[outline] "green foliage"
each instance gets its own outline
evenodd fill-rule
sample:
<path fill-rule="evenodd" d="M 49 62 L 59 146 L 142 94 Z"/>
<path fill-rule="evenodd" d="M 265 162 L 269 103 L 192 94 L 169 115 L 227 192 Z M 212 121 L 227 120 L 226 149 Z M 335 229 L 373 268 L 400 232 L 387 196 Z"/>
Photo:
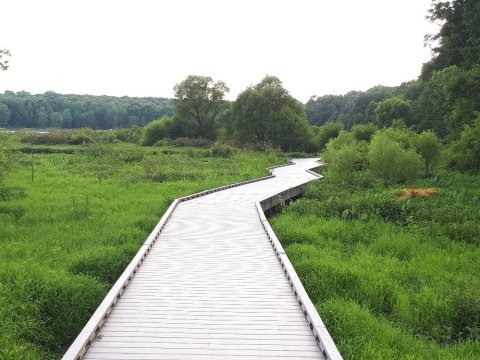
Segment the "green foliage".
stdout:
<path fill-rule="evenodd" d="M 266 167 L 284 162 L 275 153 L 257 153 L 235 150 L 223 145 L 217 147 L 218 156 L 212 156 L 211 149 L 173 148 L 145 148 L 130 143 L 77 145 L 74 154 L 58 152 L 37 154 L 35 182 L 31 183 L 29 162 L 18 161 L 6 175 L 0 190 L 0 342 L 0 359 L 23 359 L 34 360 L 59 358 L 83 327 L 107 292 L 109 286 L 117 279 L 174 198 L 227 184 L 267 175 Z M 156 176 L 161 177 L 161 181 L 151 181 L 141 165 L 150 161 Z M 103 168 L 109 169 L 99 188 L 96 170 L 103 172 Z M 203 157 L 191 156 L 190 150 L 206 151 Z M 15 216 L 14 209 L 19 209 L 21 216 Z M 53 149 L 63 149 L 58 145 L 49 145 Z"/>
<path fill-rule="evenodd" d="M 451 151 L 450 167 L 458 170 L 476 173 L 480 173 L 480 119 L 478 119 L 473 126 L 466 126 L 462 132 L 459 140 L 452 144 Z"/>
<path fill-rule="evenodd" d="M 34 145 L 83 145 L 92 143 L 109 144 L 121 142 L 127 142 L 136 143 L 139 141 L 141 134 L 141 129 L 137 127 L 135 127 L 128 129 L 114 129 L 106 131 L 97 131 L 87 128 L 83 128 L 72 130 L 53 130 L 40 133 L 28 131 L 24 131 L 20 133 L 20 142 L 27 143 Z"/>
<path fill-rule="evenodd" d="M 414 139 L 414 146 L 419 154 L 421 155 L 424 161 L 425 167 L 425 177 L 429 177 L 431 174 L 431 168 L 439 158 L 441 153 L 441 145 L 440 141 L 436 135 L 432 132 L 423 132 Z"/>
<path fill-rule="evenodd" d="M 33 95 L 24 91 L 16 92 L 7 91 L 0 95 L 0 126 L 11 128 L 58 128 L 69 129 L 87 127 L 101 129 L 126 128 L 135 126 L 143 126 L 147 123 L 164 115 L 171 115 L 172 111 L 169 100 L 164 98 L 138 98 L 80 95 L 65 95 L 49 92 L 43 94 Z M 9 112 L 5 112 L 5 105 Z"/>
<path fill-rule="evenodd" d="M 5 177 L 15 164 L 17 158 L 15 152 L 11 147 L 3 145 L 0 145 L 0 185 L 1 185 Z"/>
<path fill-rule="evenodd" d="M 461 131 L 465 125 L 472 125 L 476 118 L 476 112 L 480 111 L 480 65 L 474 65 L 467 69 L 456 66 L 446 67 L 432 73 L 427 80 L 419 80 L 405 83 L 393 88 L 372 88 L 363 93 L 351 92 L 345 95 L 336 97 L 329 96 L 313 99 L 307 102 L 306 108 L 310 123 L 315 123 L 316 119 L 333 106 L 338 106 L 339 110 L 335 110 L 334 115 L 328 117 L 328 121 L 335 121 L 343 123 L 347 129 L 355 124 L 370 122 L 374 122 L 381 127 L 386 126 L 407 127 L 419 132 L 426 130 L 431 130 L 437 135 L 448 140 L 457 139 Z"/>
<path fill-rule="evenodd" d="M 310 140 L 311 136 L 302 104 L 292 97 L 284 87 L 279 79 L 273 76 L 267 76 L 260 83 L 248 88 L 240 94 L 232 105 L 229 116 L 230 120 L 229 130 L 240 145 L 255 144 L 270 144 L 288 151 L 295 150 L 311 150 Z"/>
<path fill-rule="evenodd" d="M 211 77 L 189 75 L 184 81 L 174 86 L 175 95 L 173 105 L 176 117 L 191 122 L 194 126 L 194 136 L 203 138 L 214 139 L 216 123 L 215 122 L 218 116 L 223 109 L 225 104 L 224 97 L 229 90 L 223 81 L 214 82 Z"/>
<path fill-rule="evenodd" d="M 213 141 L 208 139 L 202 138 L 185 138 L 179 137 L 181 138 L 177 138 L 172 141 L 172 145 L 180 147 L 188 147 L 203 148 L 207 148 L 213 145 Z"/>
<path fill-rule="evenodd" d="M 328 143 L 326 149 L 322 154 L 322 159 L 327 162 L 327 170 L 328 176 L 340 181 L 347 181 L 351 179 L 353 173 L 364 169 L 366 164 L 366 153 L 367 147 L 355 140 L 348 141 L 348 135 L 340 135 L 338 138 L 333 140 Z M 346 141 L 342 144 L 337 140 L 341 140 L 345 138 Z"/>
<path fill-rule="evenodd" d="M 314 141 L 317 146 L 320 150 L 323 150 L 328 142 L 332 139 L 337 137 L 342 129 L 343 129 L 343 125 L 337 122 L 329 122 L 319 128 L 318 132 L 313 141 Z"/>
<path fill-rule="evenodd" d="M 212 156 L 217 157 L 222 157 L 227 158 L 231 157 L 237 153 L 238 153 L 238 149 L 235 148 L 226 144 L 217 143 L 216 142 L 212 148 L 211 147 L 211 152 Z"/>
<path fill-rule="evenodd" d="M 280 215 L 271 220 L 272 226 L 280 239 L 306 290 L 319 312 L 342 355 L 346 359 L 477 359 L 480 348 L 480 313 L 478 305 L 480 284 L 477 274 L 480 269 L 477 259 L 480 254 L 477 231 L 480 218 L 477 209 L 480 199 L 480 189 L 477 177 L 448 172 L 434 178 L 424 179 L 408 185 L 417 188 L 435 186 L 440 193 L 427 199 L 414 198 L 402 202 L 395 198 L 397 188 L 374 185 L 368 187 L 354 186 L 330 179 L 310 184 L 303 198 L 285 207 Z"/>
<path fill-rule="evenodd" d="M 432 60 L 424 64 L 421 75 L 423 79 L 428 79 L 434 72 L 453 65 L 466 68 L 471 68 L 472 66 L 480 63 L 480 22 L 477 15 L 480 11 L 480 4 L 474 0 L 465 0 L 443 1 L 437 0 L 432 2 L 432 6 L 429 12 L 429 20 L 435 23 L 439 23 L 441 27 L 438 33 L 427 35 L 425 39 L 427 44 L 430 44 L 434 55 Z"/>
<path fill-rule="evenodd" d="M 382 127 L 391 127 L 393 120 L 403 120 L 407 125 L 411 123 L 412 117 L 412 108 L 409 102 L 397 97 L 392 97 L 381 101 L 375 104 L 374 110 L 375 120 L 377 126 Z"/>
<path fill-rule="evenodd" d="M 268 127 L 267 129 L 269 141 L 275 146 L 279 147 L 285 151 L 291 151 L 295 150 L 300 151 L 312 151 L 314 146 L 311 139 L 313 135 L 310 131 L 304 114 L 299 111 L 295 111 L 290 107 L 286 106 L 278 112 L 269 115 Z"/>
<path fill-rule="evenodd" d="M 146 146 L 152 146 L 158 141 L 165 138 L 170 138 L 171 129 L 172 125 L 172 117 L 165 116 L 160 119 L 152 121 L 145 126 L 143 131 L 143 135 L 141 139 L 140 144 Z"/>
<path fill-rule="evenodd" d="M 370 123 L 368 124 L 357 124 L 351 127 L 350 131 L 354 136 L 356 140 L 361 141 L 365 141 L 369 142 L 371 139 L 373 135 L 377 130 L 376 126 Z"/>
<path fill-rule="evenodd" d="M 113 285 L 133 258 L 138 249 L 134 246 L 126 245 L 122 246 L 108 247 L 97 249 L 89 254 L 82 254 L 68 265 L 68 271 L 74 274 L 80 274 L 92 277 L 101 282 Z"/>
<path fill-rule="evenodd" d="M 368 157 L 369 167 L 373 174 L 379 177 L 386 183 L 393 183 L 404 182 L 414 180 L 418 177 L 423 167 L 423 162 L 421 156 L 416 153 L 413 149 L 406 148 L 404 143 L 391 135 L 397 133 L 390 131 L 377 132 L 373 137 L 368 152 Z"/>

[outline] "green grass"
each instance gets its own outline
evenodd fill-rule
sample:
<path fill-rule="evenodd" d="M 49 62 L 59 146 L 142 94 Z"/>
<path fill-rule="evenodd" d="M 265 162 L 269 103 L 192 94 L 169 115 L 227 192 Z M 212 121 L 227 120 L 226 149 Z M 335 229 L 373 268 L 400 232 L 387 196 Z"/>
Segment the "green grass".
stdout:
<path fill-rule="evenodd" d="M 267 175 L 266 167 L 285 162 L 276 155 L 247 152 L 236 152 L 228 157 L 211 157 L 209 153 L 195 149 L 161 148 L 142 148 L 131 145 L 118 144 L 109 146 L 74 147 L 74 154 L 49 151 L 35 154 L 34 181 L 30 180 L 32 156 L 28 154 L 21 155 L 17 165 L 0 186 L 0 359 L 58 359 L 79 332 L 169 205 L 177 197 L 222 185 Z M 51 146 L 53 150 L 63 148 Z"/>
<path fill-rule="evenodd" d="M 351 188 L 341 183 L 333 183 L 326 179 L 310 185 L 305 197 L 283 209 L 282 214 L 274 218 L 271 222 L 306 289 L 345 359 L 480 359 L 480 353 L 480 253 L 478 236 L 480 232 L 480 183 L 477 177 L 452 173 L 430 180 L 423 180 L 411 185 L 417 187 L 435 187 L 440 193 L 428 199 L 411 199 L 404 202 L 394 199 L 399 187 L 385 188 L 372 183 Z"/>

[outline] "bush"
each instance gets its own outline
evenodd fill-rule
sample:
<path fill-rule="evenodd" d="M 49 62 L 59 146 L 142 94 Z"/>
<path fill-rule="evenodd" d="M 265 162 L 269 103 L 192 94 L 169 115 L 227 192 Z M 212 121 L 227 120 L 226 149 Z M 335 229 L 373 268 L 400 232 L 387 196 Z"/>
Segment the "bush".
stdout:
<path fill-rule="evenodd" d="M 42 147 L 33 147 L 27 146 L 19 149 L 20 152 L 27 154 L 73 154 L 75 153 L 75 149 L 71 148 L 64 148 Z"/>
<path fill-rule="evenodd" d="M 165 116 L 157 120 L 154 120 L 146 125 L 143 131 L 143 135 L 139 143 L 144 146 L 151 146 L 155 144 L 159 140 L 170 137 L 170 131 L 169 131 L 172 126 L 172 118 L 168 116 Z"/>
<path fill-rule="evenodd" d="M 350 130 L 351 134 L 352 133 L 356 140 L 361 141 L 365 141 L 369 142 L 371 139 L 373 135 L 377 130 L 377 126 L 376 128 L 375 125 L 371 124 L 355 124 Z"/>
<path fill-rule="evenodd" d="M 138 143 L 143 135 L 143 131 L 142 127 L 134 126 L 130 128 L 118 128 L 113 130 L 114 136 L 115 134 L 116 139 L 122 142 L 134 143 Z"/>
<path fill-rule="evenodd" d="M 343 124 L 334 122 L 330 122 L 325 124 L 318 129 L 318 134 L 314 137 L 314 142 L 320 150 L 323 150 L 330 139 L 335 138 L 339 135 L 340 132 L 343 128 Z"/>
<path fill-rule="evenodd" d="M 35 145 L 49 145 L 70 144 L 70 139 L 68 133 L 66 132 L 54 131 L 56 132 L 44 133 L 27 133 L 21 138 L 21 142 L 25 143 L 29 143 Z"/>
<path fill-rule="evenodd" d="M 0 201 L 7 201 L 5 200 L 24 198 L 27 196 L 26 189 L 22 187 L 15 186 L 11 186 L 1 185 L 0 183 Z"/>
<path fill-rule="evenodd" d="M 212 156 L 228 158 L 236 154 L 238 151 L 237 149 L 231 146 L 225 144 L 215 143 L 213 147 L 211 148 L 211 152 Z"/>
<path fill-rule="evenodd" d="M 437 162 L 441 152 L 441 145 L 440 141 L 436 135 L 433 132 L 429 131 L 427 132 L 423 132 L 414 139 L 414 146 L 419 154 L 422 156 L 425 166 L 425 177 L 429 177 L 431 174 L 431 167 Z"/>
<path fill-rule="evenodd" d="M 373 174 L 377 176 L 386 183 L 402 183 L 408 181 L 412 181 L 418 178 L 424 166 L 421 156 L 416 153 L 413 149 L 406 150 L 401 143 L 391 138 L 389 133 L 385 131 L 377 133 L 373 138 L 368 153 L 368 158 L 369 166 Z"/>
<path fill-rule="evenodd" d="M 208 139 L 202 138 L 177 138 L 172 141 L 172 145 L 180 147 L 192 147 L 207 148 L 213 145 L 213 141 Z"/>
<path fill-rule="evenodd" d="M 453 144 L 451 150 L 451 158 L 449 162 L 449 167 L 462 171 L 474 173 L 480 173 L 480 117 L 474 124 L 473 126 L 466 126 L 461 134 L 460 139 Z"/>
<path fill-rule="evenodd" d="M 15 151 L 11 148 L 6 146 L 0 145 L 0 183 L 2 183 L 6 175 L 8 174 L 15 164 L 17 159 Z"/>
<path fill-rule="evenodd" d="M 357 141 L 344 145 L 337 149 L 332 149 L 335 143 L 329 142 L 326 149 L 322 154 L 322 158 L 327 162 L 327 175 L 339 181 L 346 181 L 350 179 L 352 174 L 353 173 L 364 169 L 366 162 L 365 147 L 360 145 Z"/>

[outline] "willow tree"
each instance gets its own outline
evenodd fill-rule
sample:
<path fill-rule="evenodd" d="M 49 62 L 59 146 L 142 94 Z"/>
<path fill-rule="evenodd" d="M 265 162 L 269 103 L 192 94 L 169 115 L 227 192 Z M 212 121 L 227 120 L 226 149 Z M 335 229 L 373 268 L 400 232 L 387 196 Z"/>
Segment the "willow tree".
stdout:
<path fill-rule="evenodd" d="M 230 89 L 221 81 L 214 82 L 211 77 L 190 75 L 183 81 L 174 87 L 175 94 L 173 101 L 173 106 L 176 117 L 190 122 L 195 128 L 195 136 L 204 138 L 213 139 L 215 136 L 215 121 L 224 108 L 225 104 L 224 96 Z"/>
<path fill-rule="evenodd" d="M 232 106 L 230 115 L 233 123 L 233 130 L 238 141 L 243 144 L 264 142 L 280 147 L 285 150 L 311 150 L 311 136 L 303 104 L 291 96 L 276 76 L 266 76 L 261 82 L 248 88 L 239 95 Z"/>

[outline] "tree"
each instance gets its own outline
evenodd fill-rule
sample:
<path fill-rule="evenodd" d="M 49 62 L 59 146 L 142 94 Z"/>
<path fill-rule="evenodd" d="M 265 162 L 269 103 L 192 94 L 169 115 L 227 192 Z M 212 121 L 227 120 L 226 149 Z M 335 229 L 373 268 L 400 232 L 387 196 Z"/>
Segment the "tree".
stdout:
<path fill-rule="evenodd" d="M 215 135 L 215 122 L 219 113 L 223 110 L 225 103 L 224 96 L 230 89 L 221 81 L 215 82 L 209 77 L 190 75 L 183 81 L 174 87 L 175 94 L 173 101 L 173 105 L 176 116 L 192 122 L 195 126 L 195 136 L 204 138 L 213 139 Z"/>
<path fill-rule="evenodd" d="M 423 66 L 421 76 L 424 80 L 429 79 L 434 72 L 449 66 L 454 65 L 468 69 L 474 65 L 480 63 L 480 16 L 480 2 L 477 0 L 457 0 L 449 1 L 433 0 L 428 19 L 432 22 L 438 22 L 442 24 L 441 28 L 437 34 L 430 34 L 425 36 L 425 43 L 431 47 L 434 57 Z"/>
<path fill-rule="evenodd" d="M 367 155 L 369 167 L 373 174 L 379 177 L 386 183 L 400 183 L 416 179 L 420 173 L 423 166 L 422 158 L 411 148 L 405 149 L 403 144 L 399 143 L 396 138 L 391 136 L 393 133 L 386 131 L 379 131 L 373 136 Z"/>
<path fill-rule="evenodd" d="M 452 158 L 449 165 L 453 168 L 463 171 L 478 173 L 480 172 L 480 118 L 478 118 L 476 122 L 471 126 L 466 126 L 461 134 L 460 139 L 452 144 Z"/>
<path fill-rule="evenodd" d="M 10 51 L 6 49 L 0 49 L 0 70 L 3 71 L 7 70 L 9 67 L 9 61 L 8 59 L 11 55 Z"/>
<path fill-rule="evenodd" d="M 431 167 L 438 159 L 440 155 L 441 149 L 441 144 L 439 139 L 434 133 L 430 131 L 426 131 L 417 136 L 414 141 L 414 146 L 423 159 L 425 166 L 425 177 L 429 177 L 431 174 Z"/>
<path fill-rule="evenodd" d="M 231 122 L 230 128 L 238 142 L 242 144 L 263 143 L 270 143 L 285 150 L 306 150 L 310 145 L 310 133 L 303 105 L 289 94 L 277 77 L 273 76 L 266 76 L 261 82 L 254 86 L 248 88 L 240 94 L 232 105 L 229 117 Z"/>
<path fill-rule="evenodd" d="M 0 127 L 6 127 L 8 124 L 10 120 L 10 112 L 8 106 L 2 103 L 0 103 Z"/>
<path fill-rule="evenodd" d="M 342 129 L 343 129 L 343 125 L 339 123 L 335 122 L 330 122 L 325 124 L 319 128 L 318 133 L 315 137 L 314 141 L 320 150 L 323 150 L 330 139 L 333 139 L 337 137 Z"/>
<path fill-rule="evenodd" d="M 374 111 L 376 124 L 380 127 L 387 127 L 391 126 L 394 120 L 403 120 L 407 124 L 411 124 L 412 114 L 412 108 L 409 102 L 397 97 L 393 97 L 384 100 L 377 103 Z"/>
<path fill-rule="evenodd" d="M 371 138 L 377 129 L 373 124 L 369 123 L 370 124 L 357 124 L 353 126 L 350 130 L 352 134 L 353 134 L 356 140 L 370 142 Z"/>
<path fill-rule="evenodd" d="M 268 126 L 268 138 L 272 144 L 278 146 L 285 151 L 291 151 L 295 150 L 302 151 L 313 151 L 313 145 L 311 141 L 313 135 L 310 130 L 304 114 L 302 114 L 287 106 L 277 112 L 270 114 Z"/>

